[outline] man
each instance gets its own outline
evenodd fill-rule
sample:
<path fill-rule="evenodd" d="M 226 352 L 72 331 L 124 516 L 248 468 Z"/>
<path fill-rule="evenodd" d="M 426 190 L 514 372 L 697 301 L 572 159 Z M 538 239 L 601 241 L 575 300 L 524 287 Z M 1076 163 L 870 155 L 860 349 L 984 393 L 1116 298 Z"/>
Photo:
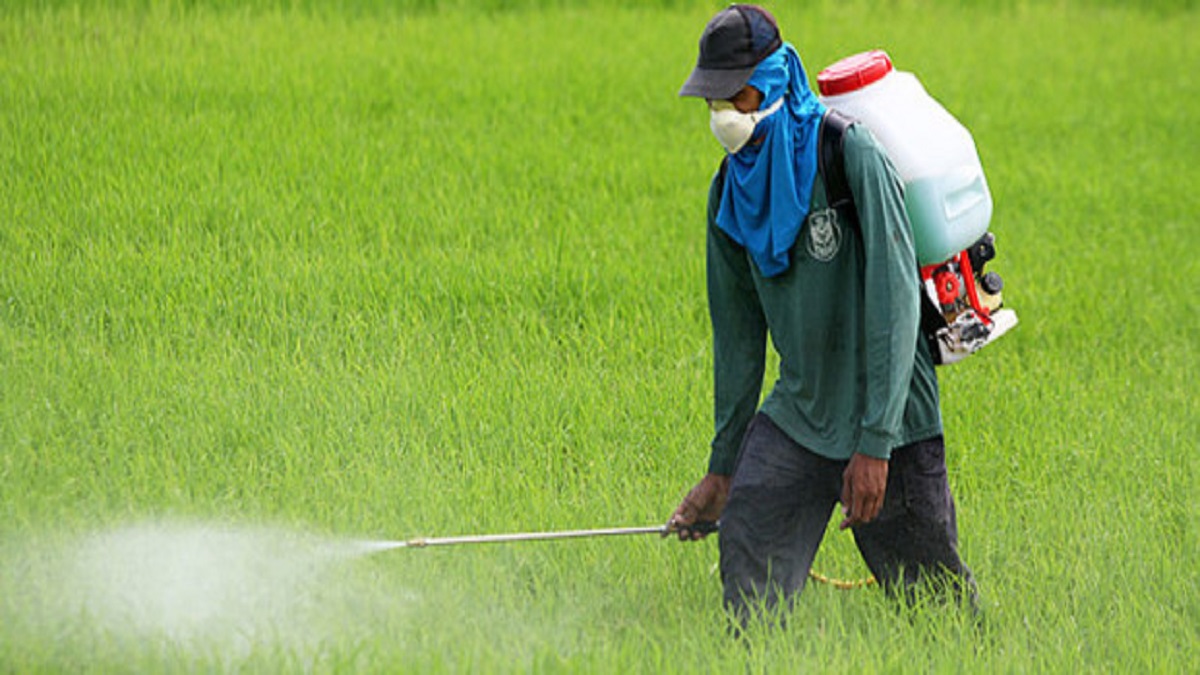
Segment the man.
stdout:
<path fill-rule="evenodd" d="M 802 588 L 836 502 L 843 506 L 842 529 L 850 529 L 871 572 L 889 592 L 912 589 L 919 580 L 937 579 L 973 596 L 972 575 L 958 555 L 954 504 L 947 483 L 937 382 L 930 350 L 918 333 L 920 282 L 900 178 L 879 144 L 861 124 L 848 127 L 843 138 L 844 172 L 854 203 L 831 209 L 818 168 L 818 151 L 825 109 L 810 90 L 799 56 L 781 37 L 775 19 L 759 6 L 735 5 L 714 15 L 700 38 L 698 63 L 679 94 L 708 100 L 713 131 L 728 154 L 708 193 L 707 284 L 714 343 L 715 431 L 707 473 L 670 517 L 669 528 L 685 540 L 704 537 L 703 523 L 720 520 L 720 556 L 725 605 L 744 622 L 753 608 L 789 605 Z M 759 407 L 768 335 L 780 357 L 779 378 Z"/>

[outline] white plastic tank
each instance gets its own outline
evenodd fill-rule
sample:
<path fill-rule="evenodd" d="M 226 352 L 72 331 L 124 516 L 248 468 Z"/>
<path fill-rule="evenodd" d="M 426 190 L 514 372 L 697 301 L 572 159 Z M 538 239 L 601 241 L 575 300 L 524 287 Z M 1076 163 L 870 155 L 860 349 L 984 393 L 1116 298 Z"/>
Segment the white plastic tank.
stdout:
<path fill-rule="evenodd" d="M 928 94 L 914 75 L 894 69 L 889 56 L 883 50 L 873 50 L 848 57 L 828 67 L 818 75 L 820 99 L 825 105 L 865 123 L 887 151 L 905 185 L 905 205 L 912 225 L 917 257 L 921 266 L 939 263 L 970 246 L 987 232 L 994 207 L 973 139 L 968 130 Z"/>

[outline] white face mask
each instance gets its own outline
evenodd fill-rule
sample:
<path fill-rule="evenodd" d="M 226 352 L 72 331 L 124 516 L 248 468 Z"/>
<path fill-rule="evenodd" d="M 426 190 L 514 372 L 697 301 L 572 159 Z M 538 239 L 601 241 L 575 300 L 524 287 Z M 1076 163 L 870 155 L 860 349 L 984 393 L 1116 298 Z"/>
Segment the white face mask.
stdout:
<path fill-rule="evenodd" d="M 732 103 L 726 100 L 714 100 L 709 102 L 711 113 L 710 126 L 715 137 L 730 154 L 734 154 L 744 147 L 751 138 L 756 124 L 778 110 L 783 105 L 784 97 L 780 97 L 775 103 L 766 109 L 747 113 L 739 112 Z"/>

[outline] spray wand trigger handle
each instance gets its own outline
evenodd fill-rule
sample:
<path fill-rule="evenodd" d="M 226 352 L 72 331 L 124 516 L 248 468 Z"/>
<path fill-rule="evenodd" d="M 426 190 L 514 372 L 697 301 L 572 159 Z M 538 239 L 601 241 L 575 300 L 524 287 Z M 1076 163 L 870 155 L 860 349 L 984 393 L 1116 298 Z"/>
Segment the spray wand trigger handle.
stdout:
<path fill-rule="evenodd" d="M 672 519 L 662 531 L 662 536 L 665 537 L 673 533 L 680 533 L 684 537 L 689 537 L 693 534 L 697 534 L 708 535 L 719 531 L 719 521 L 698 521 L 688 524 L 679 524 Z"/>

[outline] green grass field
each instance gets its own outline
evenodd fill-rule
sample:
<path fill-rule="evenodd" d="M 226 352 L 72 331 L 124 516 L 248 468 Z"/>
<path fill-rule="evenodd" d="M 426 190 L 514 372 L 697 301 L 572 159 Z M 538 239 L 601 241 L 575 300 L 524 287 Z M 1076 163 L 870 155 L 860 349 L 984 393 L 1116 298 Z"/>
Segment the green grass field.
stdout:
<path fill-rule="evenodd" d="M 1200 132 L 1200 15 L 1189 1 L 1123 9 L 1109 4 L 911 2 L 830 2 L 770 4 L 811 76 L 845 54 L 881 46 L 973 131 L 991 185 L 1005 296 L 1022 325 L 970 362 L 940 370 L 952 482 L 958 503 L 962 553 L 982 584 L 986 622 L 982 631 L 952 607 L 897 608 L 876 590 L 843 591 L 811 583 L 786 630 L 753 632 L 744 646 L 726 638 L 713 540 L 690 546 L 655 536 L 346 554 L 352 540 L 661 524 L 705 468 L 711 423 L 711 360 L 703 276 L 703 198 L 720 154 L 701 104 L 674 96 L 693 63 L 700 28 L 720 3 L 522 8 L 387 9 L 380 3 L 109 3 L 23 2 L 0 10 L 0 672 L 173 670 L 731 672 L 1195 672 L 1200 669 L 1198 343 Z M 849 536 L 831 529 L 815 566 L 837 577 L 866 575 Z"/>

